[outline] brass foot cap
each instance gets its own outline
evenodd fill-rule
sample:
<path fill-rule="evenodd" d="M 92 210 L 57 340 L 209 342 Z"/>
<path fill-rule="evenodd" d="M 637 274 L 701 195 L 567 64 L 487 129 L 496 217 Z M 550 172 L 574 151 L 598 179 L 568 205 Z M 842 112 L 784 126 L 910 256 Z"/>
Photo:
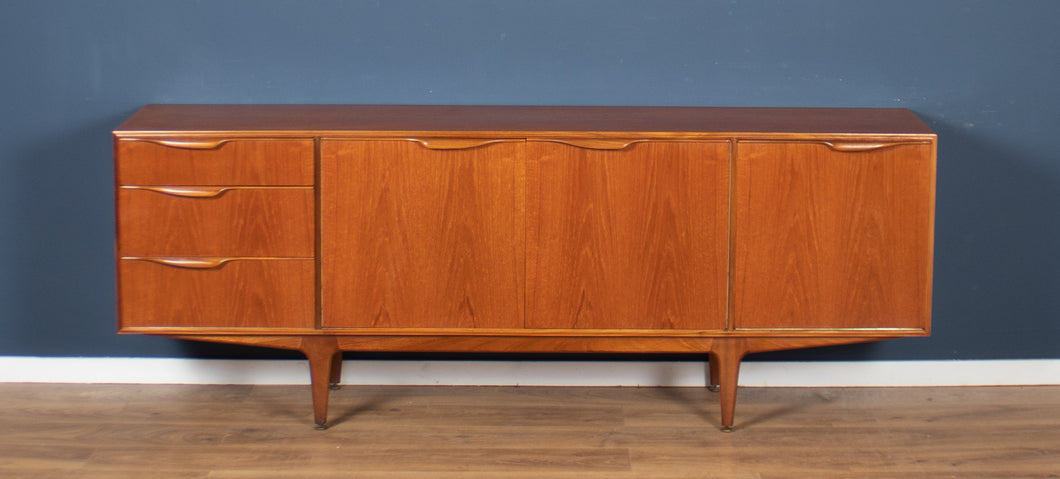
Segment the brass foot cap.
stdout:
<path fill-rule="evenodd" d="M 720 385 L 708 385 L 707 387 L 708 391 L 713 392 L 718 392 L 720 389 Z"/>
<path fill-rule="evenodd" d="M 319 430 L 320 431 L 328 429 L 329 426 L 325 424 L 315 424 L 314 427 L 315 430 Z"/>
<path fill-rule="evenodd" d="M 724 426 L 726 427 L 722 427 L 721 430 L 724 433 L 732 433 L 734 429 L 730 426 Z"/>

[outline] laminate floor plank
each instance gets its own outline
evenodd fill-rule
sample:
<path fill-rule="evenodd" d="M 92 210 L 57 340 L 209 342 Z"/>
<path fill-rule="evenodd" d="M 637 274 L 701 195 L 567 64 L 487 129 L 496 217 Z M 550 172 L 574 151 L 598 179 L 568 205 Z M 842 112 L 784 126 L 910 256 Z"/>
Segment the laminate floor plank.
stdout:
<path fill-rule="evenodd" d="M 10 470 L 14 471 L 22 469 L 35 470 L 70 470 L 80 468 L 86 463 L 93 453 L 93 448 L 88 446 L 76 447 L 55 447 L 42 441 L 13 443 L 0 444 L 0 471 Z"/>
<path fill-rule="evenodd" d="M 180 471 L 185 470 L 208 471 L 218 467 L 275 470 L 279 469 L 294 470 L 308 466 L 316 452 L 305 447 L 285 447 L 281 446 L 269 447 L 213 446 L 207 448 L 183 446 L 162 448 L 154 447 L 139 448 L 131 447 L 100 447 L 90 458 L 87 465 L 118 469 L 124 467 L 134 468 L 141 467 L 147 462 L 153 470 L 166 471 Z"/>
<path fill-rule="evenodd" d="M 309 390 L 303 386 L 207 386 L 0 384 L 0 478 L 221 478 L 498 478 L 716 478 L 720 479 L 833 478 L 1060 478 L 1060 386 L 1025 387 L 875 388 L 741 388 L 737 411 L 737 430 L 729 435 L 718 431 L 717 395 L 700 388 L 590 388 L 349 386 L 332 393 L 332 428 L 314 431 Z"/>
<path fill-rule="evenodd" d="M 321 454 L 314 458 L 312 470 L 399 471 L 443 472 L 473 471 L 503 473 L 515 471 L 534 472 L 545 476 L 551 471 L 584 471 L 593 472 L 630 470 L 629 454 L 626 448 L 538 448 L 486 447 L 466 448 L 426 447 L 422 445 L 417 447 L 371 448 L 355 451 L 350 454 Z"/>
<path fill-rule="evenodd" d="M 21 399 L 37 402 L 48 399 L 52 395 L 61 397 L 62 403 L 76 400 L 93 401 L 111 400 L 122 402 L 131 400 L 146 401 L 178 398 L 183 401 L 218 401 L 233 402 L 245 400 L 258 386 L 246 385 L 168 385 L 146 384 L 99 384 L 87 385 L 83 384 L 21 383 L 0 383 L 0 389 L 3 393 L 2 404 Z"/>
<path fill-rule="evenodd" d="M 87 466 L 85 468 L 75 471 L 69 471 L 54 477 L 64 479 L 93 479 L 97 478 L 122 479 L 203 479 L 209 477 L 209 472 L 200 470 L 174 470 L 152 469 L 130 469 L 121 467 Z"/>
<path fill-rule="evenodd" d="M 500 473 L 493 471 L 482 472 L 470 471 L 445 472 L 439 471 L 422 472 L 412 471 L 347 471 L 343 472 L 331 471 L 314 471 L 306 475 L 300 475 L 296 477 L 311 477 L 315 479 L 499 479 L 605 479 L 620 478 L 675 479 L 761 479 L 761 475 L 744 473 L 732 475 L 728 474 L 717 474 L 707 471 L 674 475 L 640 475 L 611 471 L 590 471 L 570 472 L 560 471 L 544 473 L 540 471 L 507 471 Z M 242 471 L 214 471 L 208 477 L 212 479 L 288 479 L 293 476 L 288 472 Z"/>

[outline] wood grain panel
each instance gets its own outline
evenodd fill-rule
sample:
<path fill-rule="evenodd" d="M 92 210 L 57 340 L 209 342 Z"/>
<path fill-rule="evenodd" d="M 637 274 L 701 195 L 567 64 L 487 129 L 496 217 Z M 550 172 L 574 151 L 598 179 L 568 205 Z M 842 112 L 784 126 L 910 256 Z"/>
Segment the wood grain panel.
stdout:
<path fill-rule="evenodd" d="M 118 236 L 119 254 L 126 256 L 274 256 L 310 258 L 314 256 L 314 194 L 312 188 L 284 189 L 255 188 L 245 189 L 216 190 L 213 196 L 199 197 L 178 196 L 150 190 L 121 188 L 118 192 Z"/>
<path fill-rule="evenodd" d="M 898 145 L 864 151 L 837 151 L 825 144 L 790 142 L 739 142 L 737 152 L 733 299 L 733 317 L 738 328 L 928 328 L 930 314 L 935 164 L 932 144 L 924 143 Z"/>
<path fill-rule="evenodd" d="M 721 329 L 725 328 L 729 144 L 725 142 L 638 142 L 621 149 L 588 149 L 560 143 L 530 141 L 527 145 L 527 296 L 529 328 Z"/>
<path fill-rule="evenodd" d="M 495 143 L 464 149 L 431 149 L 416 141 L 323 141 L 322 146 L 322 292 L 324 327 L 523 328 L 523 232 L 522 167 L 524 147 L 523 141 Z"/>
<path fill-rule="evenodd" d="M 119 262 L 120 327 L 242 327 L 313 328 L 315 321 L 315 302 L 314 297 L 315 267 L 313 259 L 235 259 L 215 268 L 193 269 L 168 266 L 148 261 L 124 259 Z"/>
<path fill-rule="evenodd" d="M 230 139 L 207 138 L 197 142 L 186 139 L 176 140 L 163 144 L 155 141 L 124 139 L 116 141 L 116 170 L 118 184 L 126 185 L 312 185 L 314 174 L 314 140 Z"/>

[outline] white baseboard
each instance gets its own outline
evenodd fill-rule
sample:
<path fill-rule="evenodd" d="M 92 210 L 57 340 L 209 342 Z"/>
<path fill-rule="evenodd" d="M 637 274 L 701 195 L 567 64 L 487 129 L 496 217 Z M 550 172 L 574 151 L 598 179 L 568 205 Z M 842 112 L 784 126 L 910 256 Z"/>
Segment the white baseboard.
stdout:
<path fill-rule="evenodd" d="M 705 386 L 707 378 L 705 363 L 692 362 L 524 361 L 470 361 L 354 360 L 344 362 L 343 383 L 354 385 L 479 385 L 528 386 Z M 846 387 L 1011 385 L 1060 385 L 1060 360 L 976 360 L 968 361 L 765 362 L 744 362 L 741 368 L 740 385 L 754 387 Z M 140 358 L 100 358 L 0 356 L 0 382 L 191 384 L 308 384 L 308 363 L 303 360 L 219 360 Z"/>

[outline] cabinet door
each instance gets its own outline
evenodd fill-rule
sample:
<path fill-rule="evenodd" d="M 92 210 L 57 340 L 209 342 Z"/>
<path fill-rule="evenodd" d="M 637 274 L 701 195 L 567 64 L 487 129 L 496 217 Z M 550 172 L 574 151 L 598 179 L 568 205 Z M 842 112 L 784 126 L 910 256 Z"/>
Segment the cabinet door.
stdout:
<path fill-rule="evenodd" d="M 504 141 L 324 140 L 321 149 L 322 323 L 325 328 L 523 328 L 523 172 L 524 140 Z"/>
<path fill-rule="evenodd" d="M 628 144 L 600 142 L 583 143 L 530 141 L 527 147 L 527 326 L 531 328 L 648 329 L 721 329 L 725 328 L 728 222 L 729 142 L 651 141 Z"/>
<path fill-rule="evenodd" d="M 733 317 L 737 328 L 928 328 L 930 313 L 935 164 L 933 146 L 928 143 L 882 144 L 747 141 L 737 145 L 733 297 Z"/>

